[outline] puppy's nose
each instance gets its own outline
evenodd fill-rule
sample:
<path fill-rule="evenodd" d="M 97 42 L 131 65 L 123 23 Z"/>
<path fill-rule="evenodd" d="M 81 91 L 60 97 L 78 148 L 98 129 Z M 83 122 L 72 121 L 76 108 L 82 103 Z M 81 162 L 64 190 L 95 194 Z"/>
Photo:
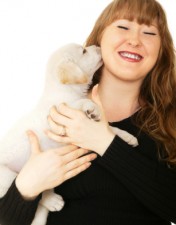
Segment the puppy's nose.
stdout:
<path fill-rule="evenodd" d="M 87 50 L 85 47 L 83 50 L 83 54 L 84 54 L 88 51 Z"/>

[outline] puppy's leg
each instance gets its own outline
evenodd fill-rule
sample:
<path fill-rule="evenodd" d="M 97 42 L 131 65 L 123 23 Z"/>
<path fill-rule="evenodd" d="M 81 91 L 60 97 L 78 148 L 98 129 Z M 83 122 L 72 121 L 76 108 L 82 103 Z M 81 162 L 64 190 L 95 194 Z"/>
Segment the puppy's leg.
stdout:
<path fill-rule="evenodd" d="M 48 190 L 43 192 L 42 194 L 42 198 L 39 203 L 39 205 L 36 212 L 35 216 L 31 225 L 45 225 L 47 221 L 48 213 L 50 211 L 59 211 L 63 208 L 64 204 L 64 202 L 61 196 L 54 193 L 53 188 L 52 190 Z"/>
<path fill-rule="evenodd" d="M 59 195 L 55 193 L 54 193 L 53 189 L 45 191 L 42 194 L 42 198 L 40 202 L 40 204 L 44 206 L 50 211 L 59 211 L 63 208 L 64 204 L 63 198 Z"/>
<path fill-rule="evenodd" d="M 48 213 L 48 209 L 47 209 L 43 206 L 40 204 L 39 204 L 34 218 L 31 224 L 32 225 L 45 225 L 47 221 Z"/>
<path fill-rule="evenodd" d="M 4 165 L 0 165 L 0 198 L 2 198 L 6 193 L 14 180 L 17 175 L 17 173 L 16 173 L 8 168 L 8 167 Z"/>
<path fill-rule="evenodd" d="M 119 137 L 130 145 L 132 145 L 134 147 L 138 146 L 138 141 L 136 137 L 135 137 L 131 134 L 126 131 L 120 129 L 115 127 L 111 127 L 110 125 L 110 127 L 115 134 L 119 136 Z"/>

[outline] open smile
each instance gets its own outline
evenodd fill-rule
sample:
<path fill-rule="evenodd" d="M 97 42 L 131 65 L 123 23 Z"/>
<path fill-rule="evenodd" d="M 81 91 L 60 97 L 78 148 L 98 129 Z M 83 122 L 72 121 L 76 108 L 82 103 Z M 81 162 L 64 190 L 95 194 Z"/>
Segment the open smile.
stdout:
<path fill-rule="evenodd" d="M 121 57 L 122 58 L 127 61 L 132 62 L 140 62 L 143 58 L 143 56 L 139 55 L 139 54 L 126 51 L 122 51 L 118 52 Z"/>

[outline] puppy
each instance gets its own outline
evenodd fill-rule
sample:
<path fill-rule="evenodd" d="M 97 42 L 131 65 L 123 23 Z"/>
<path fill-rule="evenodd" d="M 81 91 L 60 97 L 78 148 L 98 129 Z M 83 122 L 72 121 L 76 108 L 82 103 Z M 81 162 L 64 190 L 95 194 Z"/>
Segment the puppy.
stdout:
<path fill-rule="evenodd" d="M 95 120 L 100 120 L 100 115 L 97 106 L 90 100 L 86 98 L 88 86 L 91 82 L 93 76 L 96 70 L 102 65 L 101 52 L 100 48 L 96 46 L 90 46 L 85 48 L 75 43 L 64 46 L 52 54 L 49 60 L 46 71 L 46 84 L 41 98 L 39 102 L 29 115 L 17 122 L 16 126 L 11 129 L 0 143 L 0 197 L 3 197 L 21 169 L 30 156 L 30 148 L 28 139 L 26 135 L 26 130 L 31 129 L 38 135 L 41 145 L 42 151 L 60 146 L 59 144 L 47 138 L 43 131 L 49 128 L 46 120 L 50 108 L 54 105 L 58 105 L 64 102 L 71 106 L 84 111 L 89 118 L 93 118 Z M 31 225 L 45 225 L 47 220 L 48 211 L 59 210 L 64 206 L 62 197 L 54 193 L 53 190 L 49 190 L 42 193 L 42 198 L 39 205 L 34 219 Z M 114 132 L 120 136 L 124 140 L 133 146 L 137 146 L 137 139 L 128 133 L 116 128 L 112 128 Z"/>

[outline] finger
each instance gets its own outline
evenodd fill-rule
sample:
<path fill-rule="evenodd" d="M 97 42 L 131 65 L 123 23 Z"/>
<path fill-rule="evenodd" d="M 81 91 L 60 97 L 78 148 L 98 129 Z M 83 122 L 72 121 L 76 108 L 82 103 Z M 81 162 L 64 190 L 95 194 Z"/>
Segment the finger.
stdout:
<path fill-rule="evenodd" d="M 58 135 L 63 135 L 63 127 L 65 131 L 65 125 L 59 125 L 55 122 L 52 120 L 51 116 L 48 116 L 47 120 L 48 119 L 49 128 L 50 127 L 52 131 L 53 132 Z"/>
<path fill-rule="evenodd" d="M 94 86 L 92 90 L 92 100 L 98 105 L 101 112 L 101 118 L 102 120 L 106 120 L 106 117 L 104 111 L 103 106 L 100 99 L 98 91 L 98 84 Z"/>
<path fill-rule="evenodd" d="M 64 103 L 63 103 L 59 105 L 58 110 L 61 114 L 71 119 L 75 119 L 73 118 L 77 117 L 78 113 L 80 113 L 80 111 L 76 109 L 74 109 L 68 106 Z"/>
<path fill-rule="evenodd" d="M 64 143 L 71 144 L 71 141 L 69 137 L 65 136 L 60 136 L 56 134 L 49 130 L 46 130 L 44 131 L 47 136 L 51 139 L 59 143 Z"/>
<path fill-rule="evenodd" d="M 65 146 L 55 149 L 56 153 L 57 151 L 59 155 L 62 156 L 67 155 L 67 154 L 72 152 L 76 150 L 76 149 L 80 149 L 78 146 L 74 145 L 65 145 Z M 86 149 L 84 149 L 84 153 L 83 154 L 91 153 L 93 151 Z"/>
<path fill-rule="evenodd" d="M 29 130 L 28 129 L 27 134 L 30 144 L 31 148 L 31 153 L 34 154 L 32 153 L 37 153 L 41 152 L 41 150 L 38 138 L 37 136 L 33 131 Z"/>
<path fill-rule="evenodd" d="M 84 156 L 78 158 L 69 162 L 65 165 L 65 171 L 69 171 L 74 169 L 84 164 L 93 160 L 97 157 L 97 154 L 93 153 L 89 153 L 91 154 L 88 154 Z"/>
<path fill-rule="evenodd" d="M 68 171 L 65 175 L 64 180 L 67 180 L 77 175 L 85 170 L 90 167 L 91 163 L 89 162 L 86 163 L 72 170 Z"/>
<path fill-rule="evenodd" d="M 91 95 L 92 93 L 92 98 L 94 102 L 101 106 L 102 106 L 101 101 L 99 97 L 98 89 L 99 85 L 97 84 L 92 88 L 92 91 Z"/>
<path fill-rule="evenodd" d="M 65 155 L 63 158 L 63 161 L 66 163 L 68 163 L 74 160 L 75 160 L 80 157 L 88 153 L 89 151 L 86 149 L 80 148 L 78 148 L 73 151 L 66 154 Z"/>
<path fill-rule="evenodd" d="M 97 155 L 93 153 L 88 155 L 87 155 L 80 158 L 71 162 L 66 165 L 66 171 L 67 171 L 65 175 L 65 179 L 68 179 L 76 175 L 86 169 L 91 165 L 91 162 L 90 161 L 94 160 L 97 156 Z"/>
<path fill-rule="evenodd" d="M 69 153 L 74 151 L 79 148 L 80 147 L 78 147 L 75 145 L 65 145 L 65 146 L 58 148 L 53 151 L 55 151 L 61 156 L 63 156 Z"/>
<path fill-rule="evenodd" d="M 49 121 L 48 119 L 48 122 L 51 122 L 51 120 L 57 124 L 55 125 L 60 124 L 66 126 L 68 126 L 70 122 L 70 118 L 69 118 L 64 115 L 60 114 L 60 111 L 59 113 L 54 105 L 50 110 L 49 114 L 50 113 L 50 115 L 48 117 Z"/>

